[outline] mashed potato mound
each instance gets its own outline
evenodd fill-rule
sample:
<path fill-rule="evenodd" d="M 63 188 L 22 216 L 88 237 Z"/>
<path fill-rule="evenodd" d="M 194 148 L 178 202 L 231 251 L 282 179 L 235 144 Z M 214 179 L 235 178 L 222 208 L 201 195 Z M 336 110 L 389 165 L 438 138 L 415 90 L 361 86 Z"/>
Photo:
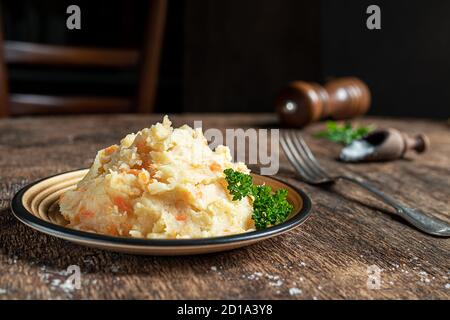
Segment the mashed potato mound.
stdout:
<path fill-rule="evenodd" d="M 221 145 L 213 152 L 209 147 L 201 129 L 193 129 L 187 125 L 173 129 L 167 115 L 162 123 L 158 123 L 135 134 L 130 134 L 120 141 L 120 145 L 113 145 L 99 151 L 92 166 L 87 174 L 74 189 L 63 194 L 60 201 L 60 209 L 63 216 L 70 222 L 68 226 L 77 229 L 112 235 L 153 238 L 192 238 L 221 236 L 255 230 L 252 218 L 252 205 L 247 197 L 239 201 L 233 201 L 227 190 L 227 184 L 223 171 L 228 167 L 248 174 L 249 170 L 243 163 L 232 164 L 229 148 Z"/>

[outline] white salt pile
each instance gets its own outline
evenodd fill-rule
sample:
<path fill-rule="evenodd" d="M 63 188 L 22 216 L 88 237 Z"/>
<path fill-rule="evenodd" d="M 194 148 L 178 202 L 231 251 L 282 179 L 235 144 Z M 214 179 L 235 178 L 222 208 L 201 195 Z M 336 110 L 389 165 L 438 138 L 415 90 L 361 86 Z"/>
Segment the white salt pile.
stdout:
<path fill-rule="evenodd" d="M 347 162 L 354 162 L 359 161 L 363 159 L 367 156 L 373 153 L 375 149 L 375 147 L 367 141 L 365 140 L 356 140 L 351 143 L 342 149 L 340 155 L 340 159 Z"/>

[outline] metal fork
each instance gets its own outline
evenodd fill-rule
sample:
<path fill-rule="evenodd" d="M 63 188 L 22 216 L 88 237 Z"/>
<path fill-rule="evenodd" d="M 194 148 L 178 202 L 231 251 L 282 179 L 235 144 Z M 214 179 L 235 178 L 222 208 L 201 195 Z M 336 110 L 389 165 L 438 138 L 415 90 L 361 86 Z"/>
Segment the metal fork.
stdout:
<path fill-rule="evenodd" d="M 314 185 L 321 185 L 334 183 L 338 180 L 342 179 L 353 183 L 365 189 L 387 204 L 394 208 L 398 215 L 423 232 L 437 236 L 450 237 L 450 225 L 444 221 L 434 217 L 427 215 L 419 210 L 410 208 L 400 203 L 368 183 L 358 178 L 345 175 L 333 175 L 324 170 L 318 162 L 302 137 L 298 135 L 292 130 L 282 131 L 280 143 L 289 161 L 296 170 L 299 175 L 306 183 Z"/>

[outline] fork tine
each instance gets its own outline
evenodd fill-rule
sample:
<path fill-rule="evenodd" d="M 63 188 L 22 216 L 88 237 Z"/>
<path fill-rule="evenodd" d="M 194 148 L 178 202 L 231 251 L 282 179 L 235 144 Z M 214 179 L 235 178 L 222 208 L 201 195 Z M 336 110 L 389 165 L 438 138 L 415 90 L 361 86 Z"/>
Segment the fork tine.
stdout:
<path fill-rule="evenodd" d="M 294 155 L 290 146 L 288 145 L 286 137 L 284 132 L 282 132 L 280 142 L 285 153 L 288 159 L 291 164 L 295 169 L 300 176 L 307 182 L 311 182 L 307 174 L 299 164 L 296 160 L 296 156 Z"/>
<path fill-rule="evenodd" d="M 315 183 L 315 178 L 308 173 L 299 161 L 300 157 L 299 159 L 298 153 L 294 147 L 292 143 L 291 138 L 284 132 L 282 132 L 280 141 L 283 149 L 289 161 L 293 166 L 296 170 L 299 175 L 307 182 L 311 183 Z"/>
<path fill-rule="evenodd" d="M 298 140 L 305 151 L 308 157 L 315 166 L 318 171 L 322 173 L 322 175 L 329 179 L 333 179 L 332 178 L 329 173 L 326 172 L 315 157 L 314 155 L 304 140 L 300 135 L 298 138 Z"/>
<path fill-rule="evenodd" d="M 306 150 L 305 150 L 304 146 L 300 143 L 299 138 L 294 132 L 291 132 L 291 139 L 292 139 L 300 157 L 303 161 L 302 161 L 305 165 L 307 167 L 308 171 L 315 175 L 315 180 L 322 180 L 327 179 L 327 175 L 324 172 L 317 168 L 317 164 L 313 162 L 309 156 L 307 151 L 310 149 Z"/>

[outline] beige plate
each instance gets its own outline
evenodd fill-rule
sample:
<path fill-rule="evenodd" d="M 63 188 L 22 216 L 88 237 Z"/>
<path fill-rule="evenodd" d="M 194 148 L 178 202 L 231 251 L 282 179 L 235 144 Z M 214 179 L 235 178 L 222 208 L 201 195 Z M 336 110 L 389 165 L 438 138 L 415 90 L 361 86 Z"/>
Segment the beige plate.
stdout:
<path fill-rule="evenodd" d="M 31 184 L 20 190 L 14 197 L 11 204 L 13 213 L 20 221 L 34 229 L 44 233 L 83 245 L 120 252 L 135 254 L 162 255 L 175 255 L 198 254 L 228 250 L 252 244 L 281 234 L 303 223 L 310 214 L 311 202 L 307 195 L 300 190 L 273 178 L 253 174 L 253 179 L 256 184 L 266 184 L 271 186 L 273 190 L 284 188 L 288 190 L 288 200 L 294 207 L 293 213 L 286 221 L 278 225 L 262 230 L 227 236 L 210 238 L 190 239 L 143 239 L 111 236 L 76 230 L 64 226 L 68 223 L 59 212 L 58 199 L 63 192 L 75 187 L 76 183 L 83 178 L 88 170 L 77 170 L 46 178 Z"/>

